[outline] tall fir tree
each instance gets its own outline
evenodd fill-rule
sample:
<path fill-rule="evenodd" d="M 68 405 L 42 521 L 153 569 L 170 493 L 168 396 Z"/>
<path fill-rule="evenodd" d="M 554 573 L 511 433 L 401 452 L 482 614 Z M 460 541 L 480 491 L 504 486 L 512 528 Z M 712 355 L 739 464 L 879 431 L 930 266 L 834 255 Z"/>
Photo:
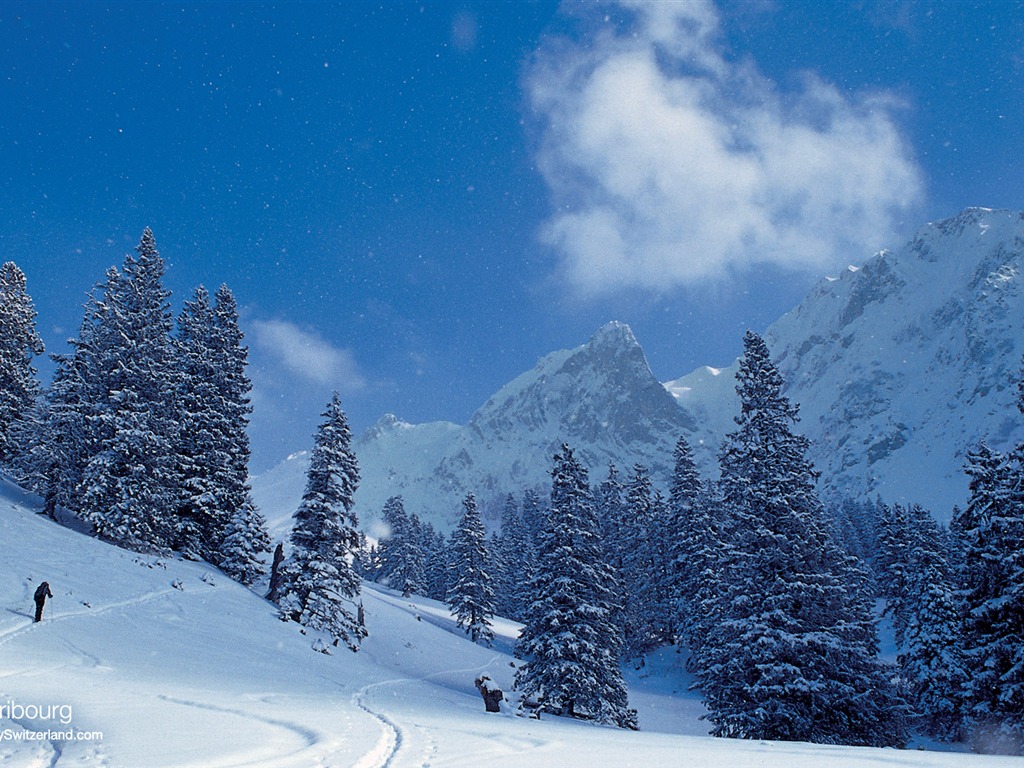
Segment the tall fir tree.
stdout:
<path fill-rule="evenodd" d="M 618 541 L 605 544 L 616 546 L 620 552 L 620 582 L 622 590 L 624 633 L 624 658 L 640 665 L 645 654 L 654 648 L 659 640 L 654 628 L 656 607 L 652 586 L 656 566 L 655 543 L 658 533 L 655 529 L 656 517 L 652 484 L 648 468 L 637 463 L 633 468 L 633 474 L 625 488 L 624 516 L 617 530 Z"/>
<path fill-rule="evenodd" d="M 156 248 L 152 232 L 147 227 L 136 250 L 139 257 L 126 256 L 122 271 L 110 269 L 91 334 L 95 342 L 90 387 L 97 397 L 86 419 L 91 449 L 78 486 L 80 516 L 92 524 L 98 534 L 128 548 L 166 550 L 173 542 L 173 522 L 168 513 L 179 494 L 180 479 L 174 449 L 179 418 L 178 375 L 170 332 L 172 323 L 168 291 L 163 284 L 165 265 Z"/>
<path fill-rule="evenodd" d="M 38 423 L 34 418 L 41 389 L 33 363 L 34 358 L 44 353 L 44 345 L 36 330 L 35 322 L 37 314 L 31 298 L 27 292 L 27 282 L 24 273 L 14 262 L 6 262 L 0 268 L 0 466 L 10 466 L 17 457 L 28 452 L 38 430 Z"/>
<path fill-rule="evenodd" d="M 969 503 L 957 522 L 966 545 L 963 573 L 966 620 L 964 627 L 966 661 L 969 673 L 967 691 L 974 724 L 974 746 L 979 750 L 1024 753 L 1024 635 L 1024 481 L 1024 448 L 1019 446 L 1009 454 L 996 453 L 983 444 L 969 455 L 967 471 L 971 478 Z"/>
<path fill-rule="evenodd" d="M 673 472 L 669 495 L 666 526 L 671 592 L 674 603 L 673 619 L 677 638 L 693 645 L 696 641 L 695 627 L 698 616 L 698 595 L 705 569 L 711 567 L 715 549 L 708 545 L 712 526 L 703 484 L 695 464 L 691 447 L 685 437 L 679 436 L 674 449 Z"/>
<path fill-rule="evenodd" d="M 316 433 L 302 501 L 293 516 L 294 521 L 290 539 L 292 552 L 283 566 L 280 606 L 282 616 L 332 636 L 336 645 L 342 641 L 355 652 L 367 632 L 358 619 L 359 580 L 351 565 L 359 547 L 358 521 L 353 510 L 355 493 L 359 480 L 358 463 L 351 447 L 351 433 L 337 393 L 334 393 Z"/>
<path fill-rule="evenodd" d="M 240 326 L 236 300 L 228 285 L 221 284 L 215 295 L 212 347 L 214 359 L 218 360 L 220 375 L 216 377 L 218 402 L 224 413 L 222 447 L 229 460 L 221 473 L 220 489 L 223 508 L 222 519 L 227 521 L 227 527 L 216 557 L 224 571 L 243 584 L 250 584 L 265 572 L 262 555 L 270 550 L 270 541 L 265 519 L 254 504 L 249 478 L 249 464 L 251 452 L 248 430 L 252 408 L 250 400 L 252 385 L 247 372 L 248 352 Z"/>
<path fill-rule="evenodd" d="M 402 496 L 393 496 L 386 501 L 382 513 L 383 520 L 388 526 L 388 534 L 380 540 L 379 551 L 378 581 L 399 591 L 405 596 L 413 594 L 422 594 L 425 590 L 423 568 L 424 557 L 421 545 L 419 527 L 405 511 Z"/>
<path fill-rule="evenodd" d="M 864 574 L 829 538 L 825 514 L 814 489 L 816 475 L 807 457 L 808 440 L 792 432 L 798 410 L 782 393 L 783 381 L 761 337 L 748 331 L 737 376 L 741 410 L 735 431 L 727 436 L 720 456 L 722 501 L 729 517 L 724 533 L 728 543 L 720 566 L 723 580 L 717 611 L 718 625 L 712 630 L 699 678 L 716 736 L 884 746 L 904 744 L 906 737 L 895 692 L 877 655 L 877 638 Z"/>
<path fill-rule="evenodd" d="M 190 558 L 218 562 L 219 554 L 230 520 L 225 507 L 224 491 L 225 474 L 231 460 L 225 438 L 230 438 L 230 429 L 218 390 L 221 361 L 214 350 L 214 330 L 215 320 L 211 298 L 207 290 L 199 285 L 190 301 L 186 301 L 178 321 L 178 354 L 181 376 L 178 396 L 181 420 L 175 445 L 181 481 L 175 511 L 173 548 Z"/>
<path fill-rule="evenodd" d="M 496 607 L 498 614 L 517 621 L 522 621 L 530 599 L 529 586 L 535 567 L 536 560 L 533 541 L 522 518 L 514 495 L 508 494 L 503 509 L 500 534 L 494 554 L 497 565 Z"/>
<path fill-rule="evenodd" d="M 564 443 L 554 460 L 550 505 L 539 543 L 537 572 L 531 584 L 534 596 L 515 652 L 527 662 L 518 669 L 515 684 L 525 698 L 537 700 L 545 711 L 636 729 L 636 712 L 628 708 L 627 691 L 618 662 L 624 645 L 621 626 L 616 623 L 617 574 L 606 564 L 586 471 Z"/>
<path fill-rule="evenodd" d="M 447 601 L 458 626 L 466 632 L 474 643 L 481 643 L 489 646 L 493 641 L 494 592 L 490 572 L 490 564 L 485 542 L 486 534 L 474 495 L 470 492 L 463 501 L 463 513 L 459 523 L 452 536 L 452 563 L 454 571 L 454 582 L 449 591 Z"/>

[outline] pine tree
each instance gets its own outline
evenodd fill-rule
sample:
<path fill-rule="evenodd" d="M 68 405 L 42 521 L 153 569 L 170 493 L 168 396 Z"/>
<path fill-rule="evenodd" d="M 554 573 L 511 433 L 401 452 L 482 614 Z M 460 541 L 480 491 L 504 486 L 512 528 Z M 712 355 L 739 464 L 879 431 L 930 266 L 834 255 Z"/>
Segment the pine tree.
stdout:
<path fill-rule="evenodd" d="M 713 564 L 709 561 L 715 550 L 706 546 L 712 527 L 703 485 L 695 464 L 689 443 L 682 435 L 675 445 L 673 473 L 668 502 L 666 533 L 674 613 L 672 617 L 677 637 L 685 640 L 693 646 L 696 642 L 695 626 L 698 615 L 698 594 L 704 571 Z"/>
<path fill-rule="evenodd" d="M 418 521 L 414 523 L 412 518 L 406 514 L 402 496 L 393 496 L 386 501 L 382 513 L 383 520 L 388 526 L 389 531 L 387 536 L 381 539 L 379 551 L 379 566 L 377 574 L 378 581 L 399 591 L 406 597 L 414 593 L 420 594 L 424 593 L 423 558 Z"/>
<path fill-rule="evenodd" d="M 0 268 L 0 465 L 7 466 L 19 455 L 28 451 L 30 435 L 35 432 L 34 425 L 24 423 L 32 418 L 41 390 L 36 371 L 32 364 L 33 358 L 44 353 L 44 345 L 35 328 L 36 312 L 31 298 L 26 291 L 27 283 L 24 273 L 14 262 L 6 262 Z"/>
<path fill-rule="evenodd" d="M 534 572 L 536 560 L 533 541 L 520 514 L 514 495 L 509 494 L 504 505 L 500 532 L 494 554 L 498 574 L 496 594 L 496 608 L 500 615 L 519 621 L 523 618 L 530 599 L 528 586 Z"/>
<path fill-rule="evenodd" d="M 213 340 L 215 319 L 211 299 L 205 288 L 198 286 L 192 300 L 186 302 L 178 322 L 178 353 L 181 376 L 178 399 L 180 404 L 181 419 L 176 448 L 181 483 L 174 528 L 173 548 L 190 558 L 218 562 L 221 547 L 232 519 L 225 507 L 223 487 L 230 458 L 225 440 L 231 436 L 226 414 L 219 397 L 218 383 L 221 361 L 215 353 Z"/>
<path fill-rule="evenodd" d="M 251 586 L 268 571 L 262 556 L 271 550 L 271 542 L 265 519 L 253 503 L 240 510 L 236 510 L 233 518 L 229 524 L 218 552 L 219 567 L 229 576 L 243 585 Z"/>
<path fill-rule="evenodd" d="M 623 643 L 621 627 L 615 623 L 616 575 L 605 562 L 586 472 L 567 445 L 563 445 L 554 461 L 551 503 L 539 544 L 537 572 L 531 584 L 534 595 L 515 653 L 528 661 L 517 671 L 515 684 L 525 697 L 537 700 L 545 711 L 572 717 L 580 717 L 628 728 L 636 728 L 636 713 L 627 706 L 627 691 L 618 665 Z"/>
<path fill-rule="evenodd" d="M 72 354 L 52 355 L 56 367 L 52 382 L 45 395 L 42 410 L 40 437 L 30 456 L 22 456 L 21 476 L 28 479 L 30 487 L 44 497 L 44 508 L 51 517 L 55 517 L 58 506 L 78 513 L 80 498 L 76 492 L 89 459 L 95 454 L 97 442 L 90 417 L 95 414 L 101 395 L 98 386 L 97 362 L 96 319 L 100 304 L 95 295 L 99 290 L 98 285 L 85 307 L 85 313 L 78 337 L 70 340 L 73 350 Z"/>
<path fill-rule="evenodd" d="M 790 429 L 797 420 L 797 408 L 782 394 L 783 382 L 761 338 L 748 331 L 737 377 L 741 408 L 736 431 L 727 436 L 720 458 L 722 499 L 728 516 L 717 625 L 711 632 L 699 676 L 716 736 L 872 745 L 901 745 L 905 739 L 895 694 L 877 657 L 877 637 L 866 589 L 867 575 L 829 539 L 824 510 L 814 490 L 815 472 L 806 457 L 808 442 Z"/>
<path fill-rule="evenodd" d="M 882 505 L 879 526 L 879 547 L 875 570 L 881 597 L 885 598 L 886 604 L 883 615 L 892 616 L 896 646 L 903 647 L 912 604 L 910 584 L 912 579 L 911 572 L 916 531 L 911 524 L 909 508 L 898 504 Z"/>
<path fill-rule="evenodd" d="M 633 475 L 625 489 L 624 518 L 618 528 L 621 567 L 620 574 L 624 607 L 623 617 L 625 633 L 624 658 L 641 664 L 644 655 L 655 647 L 659 639 L 654 629 L 656 607 L 651 588 L 651 577 L 656 567 L 654 545 L 657 534 L 654 530 L 656 519 L 652 485 L 648 468 L 637 463 L 633 468 Z"/>
<path fill-rule="evenodd" d="M 167 512 L 180 493 L 180 481 L 174 448 L 179 417 L 178 378 L 170 333 L 172 321 L 169 305 L 169 293 L 163 285 L 165 265 L 156 249 L 152 233 L 147 227 L 137 248 L 138 258 L 127 256 L 122 271 L 109 270 L 101 301 L 93 315 L 97 324 L 90 334 L 94 342 L 88 387 L 97 396 L 86 420 L 91 452 L 78 485 L 80 515 L 92 524 L 98 534 L 126 547 L 145 550 L 169 548 L 173 539 L 173 524 Z"/>
<path fill-rule="evenodd" d="M 450 566 L 451 556 L 448 545 L 444 535 L 436 530 L 428 523 L 423 526 L 421 546 L 424 552 L 424 569 L 425 595 L 432 599 L 444 602 L 451 586 L 451 570 Z"/>
<path fill-rule="evenodd" d="M 447 600 L 458 626 L 466 632 L 474 643 L 479 642 L 490 646 L 494 637 L 491 621 L 494 615 L 494 593 L 489 572 L 489 560 L 485 545 L 486 533 L 479 513 L 474 495 L 470 492 L 463 501 L 463 514 L 452 538 L 452 562 L 456 579 L 449 592 Z"/>
<path fill-rule="evenodd" d="M 300 504 L 293 517 L 294 523 L 290 539 L 292 552 L 282 568 L 282 584 L 280 606 L 283 617 L 331 635 L 336 643 L 342 641 L 355 652 L 366 633 L 358 621 L 357 600 L 360 593 L 360 583 L 352 568 L 351 560 L 359 548 L 358 522 L 352 509 L 359 476 L 357 461 L 351 449 L 351 433 L 337 393 L 333 394 L 315 436 L 305 491 Z"/>
<path fill-rule="evenodd" d="M 968 505 L 958 522 L 967 546 L 964 558 L 964 590 L 967 618 L 964 629 L 966 657 L 969 675 L 967 690 L 975 723 L 975 744 L 977 749 L 1018 753 L 1024 751 L 1024 628 L 1024 492 L 1021 479 L 1024 465 L 1020 446 L 1009 455 L 995 453 L 983 444 L 968 456 L 971 494 Z"/>
<path fill-rule="evenodd" d="M 225 431 L 220 436 L 222 449 L 220 453 L 228 458 L 218 477 L 223 520 L 227 521 L 227 529 L 215 558 L 225 572 L 246 585 L 266 571 L 261 556 L 271 548 L 265 520 L 255 506 L 249 482 L 249 464 L 251 453 L 248 430 L 251 411 L 250 394 L 252 385 L 247 373 L 248 353 L 240 327 L 236 300 L 230 289 L 222 284 L 215 293 L 214 314 L 211 342 L 211 352 L 219 367 L 220 375 L 215 377 L 217 401 L 225 416 L 221 424 Z"/>

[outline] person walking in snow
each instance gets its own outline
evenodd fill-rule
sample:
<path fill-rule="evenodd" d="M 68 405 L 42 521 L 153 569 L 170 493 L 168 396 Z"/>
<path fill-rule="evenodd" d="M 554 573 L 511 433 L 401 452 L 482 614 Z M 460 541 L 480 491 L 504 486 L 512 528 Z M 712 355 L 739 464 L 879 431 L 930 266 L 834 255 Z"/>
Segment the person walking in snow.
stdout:
<path fill-rule="evenodd" d="M 44 581 L 39 585 L 34 594 L 34 599 L 36 608 L 35 615 L 35 622 L 40 622 L 42 617 L 43 608 L 47 597 L 53 598 L 48 582 Z"/>

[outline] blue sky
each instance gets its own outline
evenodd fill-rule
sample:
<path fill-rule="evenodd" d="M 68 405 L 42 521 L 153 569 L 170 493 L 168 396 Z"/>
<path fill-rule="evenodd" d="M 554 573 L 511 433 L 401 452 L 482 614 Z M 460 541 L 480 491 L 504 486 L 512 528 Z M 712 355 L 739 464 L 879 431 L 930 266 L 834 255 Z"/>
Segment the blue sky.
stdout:
<path fill-rule="evenodd" d="M 744 329 L 761 330 L 797 302 L 817 279 L 903 240 L 921 224 L 973 205 L 1024 209 L 1024 5 L 1020 2 L 726 2 L 640 3 L 466 2 L 415 3 L 4 3 L 0 11 L 0 257 L 23 267 L 49 352 L 60 352 L 79 324 L 85 293 L 152 228 L 168 269 L 176 310 L 197 284 L 231 286 L 242 309 L 254 384 L 253 436 L 256 471 L 309 444 L 321 410 L 336 387 L 357 432 L 388 411 L 412 422 L 445 419 L 463 423 L 496 389 L 553 349 L 578 346 L 608 319 L 629 322 L 662 381 L 704 364 L 726 365 L 739 353 Z"/>

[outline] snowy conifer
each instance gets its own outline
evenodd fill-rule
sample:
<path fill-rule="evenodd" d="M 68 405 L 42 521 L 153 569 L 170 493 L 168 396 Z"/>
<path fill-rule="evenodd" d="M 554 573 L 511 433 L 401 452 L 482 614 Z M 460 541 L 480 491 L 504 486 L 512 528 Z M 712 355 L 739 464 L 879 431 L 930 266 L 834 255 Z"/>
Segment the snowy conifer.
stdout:
<path fill-rule="evenodd" d="M 1024 751 L 1024 638 L 1024 493 L 1021 480 L 1024 464 L 1021 447 L 1007 455 L 992 451 L 984 444 L 969 455 L 968 472 L 971 476 L 969 503 L 958 524 L 966 544 L 963 579 L 967 616 L 964 630 L 966 659 L 969 673 L 967 691 L 975 724 L 975 742 L 979 749 L 1019 753 Z"/>
<path fill-rule="evenodd" d="M 865 588 L 867 577 L 829 538 L 823 509 L 814 490 L 815 473 L 806 457 L 808 441 L 791 430 L 798 411 L 782 393 L 783 381 L 760 337 L 748 331 L 737 377 L 741 408 L 736 431 L 727 436 L 720 458 L 722 498 L 728 517 L 717 625 L 710 634 L 699 674 L 715 735 L 736 737 L 870 745 L 900 745 L 905 740 L 895 693 L 877 657 L 877 637 Z"/>
<path fill-rule="evenodd" d="M 618 664 L 623 642 L 621 627 L 615 623 L 616 575 L 605 562 L 587 474 L 566 444 L 555 457 L 550 506 L 539 544 L 537 572 L 531 584 L 534 598 L 515 652 L 527 662 L 517 671 L 516 686 L 525 698 L 539 701 L 543 710 L 571 717 L 580 717 L 628 728 L 636 728 L 636 712 L 628 708 L 626 687 Z"/>
<path fill-rule="evenodd" d="M 386 501 L 382 513 L 383 520 L 388 525 L 388 535 L 381 539 L 379 549 L 379 563 L 377 581 L 400 591 L 405 597 L 415 593 L 422 594 L 424 590 L 423 562 L 424 558 L 420 540 L 419 523 L 406 514 L 402 496 L 393 496 Z"/>
<path fill-rule="evenodd" d="M 28 450 L 31 430 L 25 429 L 25 422 L 32 417 L 41 390 L 32 361 L 45 350 L 35 327 L 36 312 L 32 301 L 26 290 L 27 283 L 24 273 L 14 262 L 6 262 L 0 268 L 0 465 L 9 465 L 15 457 Z M 22 436 L 16 439 L 20 430 Z"/>
<path fill-rule="evenodd" d="M 500 534 L 494 554 L 497 569 L 496 608 L 500 615 L 519 621 L 523 618 L 530 599 L 529 583 L 535 568 L 535 560 L 534 543 L 520 514 L 514 495 L 509 494 L 503 509 Z"/>
<path fill-rule="evenodd" d="M 174 450 L 178 425 L 177 372 L 170 333 L 172 321 L 169 305 L 169 292 L 163 285 L 165 265 L 156 249 L 152 233 L 147 227 L 136 250 L 139 258 L 126 257 L 122 272 L 111 268 L 95 315 L 96 326 L 91 331 L 93 345 L 88 387 L 96 396 L 86 420 L 91 452 L 78 485 L 80 515 L 92 524 L 98 534 L 127 547 L 139 549 L 164 549 L 172 545 L 172 522 L 168 513 L 179 493 L 180 478 Z"/>
<path fill-rule="evenodd" d="M 357 603 L 361 585 L 351 566 L 359 545 L 358 523 L 353 510 L 353 497 L 359 481 L 358 465 L 351 449 L 351 433 L 337 394 L 334 393 L 315 435 L 305 491 L 300 504 L 293 516 L 294 522 L 291 537 L 291 554 L 282 567 L 281 610 L 283 616 L 316 630 L 325 632 L 355 651 L 366 632 L 358 622 Z"/>
<path fill-rule="evenodd" d="M 479 513 L 474 495 L 470 492 L 463 501 L 463 514 L 452 538 L 452 564 L 454 571 L 454 582 L 449 591 L 447 601 L 458 626 L 466 632 L 474 643 L 479 642 L 489 646 L 494 638 L 491 621 L 494 615 L 494 592 L 489 571 L 489 559 L 485 544 L 485 530 Z"/>

